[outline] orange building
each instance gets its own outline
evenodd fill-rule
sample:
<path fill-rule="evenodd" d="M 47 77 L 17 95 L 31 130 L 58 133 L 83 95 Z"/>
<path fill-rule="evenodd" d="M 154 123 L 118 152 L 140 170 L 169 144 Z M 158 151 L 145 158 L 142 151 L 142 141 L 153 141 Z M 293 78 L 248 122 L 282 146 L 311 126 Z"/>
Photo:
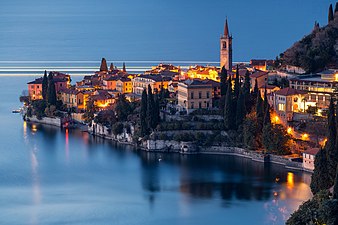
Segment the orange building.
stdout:
<path fill-rule="evenodd" d="M 53 75 L 53 79 L 55 86 L 56 94 L 58 94 L 61 90 L 66 89 L 70 86 L 70 76 L 62 73 L 56 72 L 51 72 Z M 31 82 L 27 83 L 28 84 L 28 88 L 29 96 L 31 100 L 35 100 L 42 99 L 42 83 L 43 79 L 44 78 L 40 77 Z"/>
<path fill-rule="evenodd" d="M 110 90 L 114 90 L 116 89 L 116 85 L 119 78 L 118 76 L 112 76 L 104 80 L 103 81 L 104 89 Z"/>
<path fill-rule="evenodd" d="M 117 91 L 123 94 L 130 93 L 132 93 L 133 88 L 131 79 L 129 78 L 121 77 L 120 79 L 116 81 L 116 91 Z"/>
<path fill-rule="evenodd" d="M 40 78 L 28 83 L 28 88 L 29 96 L 31 100 L 35 100 L 42 99 L 42 78 Z"/>

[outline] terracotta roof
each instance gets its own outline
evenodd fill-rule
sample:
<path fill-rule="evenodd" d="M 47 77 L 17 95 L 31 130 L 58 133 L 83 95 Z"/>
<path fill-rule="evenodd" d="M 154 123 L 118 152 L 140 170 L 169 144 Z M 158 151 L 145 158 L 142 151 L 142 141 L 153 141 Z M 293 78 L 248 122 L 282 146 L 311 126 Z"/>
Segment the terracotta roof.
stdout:
<path fill-rule="evenodd" d="M 61 82 L 66 82 L 69 80 L 65 77 L 57 76 L 58 77 L 53 77 L 53 81 L 56 83 Z M 42 84 L 43 78 L 41 77 L 39 78 L 38 78 L 33 81 L 26 83 L 29 84 Z"/>
<path fill-rule="evenodd" d="M 293 89 L 288 87 L 283 89 L 282 89 L 275 92 L 275 94 L 285 96 L 287 96 L 299 94 L 306 94 L 307 92 L 301 90 Z"/>
<path fill-rule="evenodd" d="M 271 65 L 270 66 L 274 64 L 275 61 L 274 60 L 258 59 L 252 59 L 251 61 L 250 59 L 250 64 L 253 66 L 262 66 L 269 65 L 267 66 Z"/>
<path fill-rule="evenodd" d="M 210 79 L 206 79 L 202 81 L 204 82 L 203 83 L 207 84 L 211 84 L 213 88 L 214 87 L 220 87 L 220 82 L 215 81 Z"/>
<path fill-rule="evenodd" d="M 305 154 L 316 155 L 320 150 L 320 148 L 312 148 L 304 152 Z"/>
<path fill-rule="evenodd" d="M 120 81 L 125 82 L 130 82 L 131 80 L 131 79 L 126 77 L 123 77 L 119 78 Z"/>
<path fill-rule="evenodd" d="M 260 89 L 265 89 L 263 88 L 269 89 L 273 89 L 277 87 L 278 87 L 278 86 L 266 84 L 262 84 L 259 88 Z"/>
<path fill-rule="evenodd" d="M 263 60 L 257 59 L 252 59 L 251 61 L 250 59 L 250 64 L 253 66 L 265 66 L 266 61 L 264 58 Z"/>
<path fill-rule="evenodd" d="M 258 78 L 262 76 L 264 76 L 268 74 L 268 72 L 261 71 L 257 71 L 250 75 L 250 78 Z"/>
<path fill-rule="evenodd" d="M 212 84 L 210 83 L 205 82 L 204 80 L 198 79 L 188 79 L 182 82 L 187 85 L 187 86 L 191 88 L 198 87 L 212 87 Z"/>
<path fill-rule="evenodd" d="M 143 78 L 152 80 L 156 82 L 166 81 L 170 81 L 171 79 L 171 77 L 165 77 L 164 75 L 164 77 L 160 75 L 140 75 L 140 76 L 133 78 L 135 79 L 139 78 Z"/>
<path fill-rule="evenodd" d="M 68 88 L 60 90 L 61 93 L 72 94 L 76 94 L 74 95 L 78 94 L 79 91 L 72 89 L 66 89 Z"/>
<path fill-rule="evenodd" d="M 38 78 L 33 81 L 26 83 L 29 84 L 42 84 L 42 80 L 44 80 L 42 78 Z"/>
<path fill-rule="evenodd" d="M 91 96 L 91 99 L 94 100 L 101 100 L 110 99 L 114 97 L 112 95 L 108 93 L 108 91 L 103 90 L 99 90 L 98 89 L 97 94 Z"/>

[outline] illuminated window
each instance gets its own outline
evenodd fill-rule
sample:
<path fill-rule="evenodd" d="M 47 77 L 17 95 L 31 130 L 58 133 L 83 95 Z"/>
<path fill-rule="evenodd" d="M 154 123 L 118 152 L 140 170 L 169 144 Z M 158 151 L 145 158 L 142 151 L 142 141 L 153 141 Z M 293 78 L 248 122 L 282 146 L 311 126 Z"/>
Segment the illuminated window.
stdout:
<path fill-rule="evenodd" d="M 285 104 L 278 104 L 278 110 L 281 111 L 285 111 Z"/>

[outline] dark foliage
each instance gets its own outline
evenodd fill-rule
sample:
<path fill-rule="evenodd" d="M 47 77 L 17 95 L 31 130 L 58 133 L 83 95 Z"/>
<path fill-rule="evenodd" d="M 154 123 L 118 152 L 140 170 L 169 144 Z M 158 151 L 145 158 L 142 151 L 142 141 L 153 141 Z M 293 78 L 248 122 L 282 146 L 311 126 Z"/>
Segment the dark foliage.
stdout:
<path fill-rule="evenodd" d="M 227 92 L 227 71 L 224 66 L 223 66 L 221 70 L 220 78 L 221 92 L 221 96 L 225 96 Z"/>
<path fill-rule="evenodd" d="M 330 23 L 326 26 L 317 30 L 315 30 L 310 34 L 306 36 L 301 40 L 297 42 L 290 48 L 285 51 L 281 56 L 281 65 L 290 65 L 302 67 L 307 73 L 311 73 L 320 71 L 325 69 L 329 65 L 337 65 L 338 60 L 334 46 L 336 45 L 336 41 L 338 38 L 338 21 L 336 18 L 335 20 L 330 20 Z M 330 16 L 331 19 L 333 18 Z"/>
<path fill-rule="evenodd" d="M 107 63 L 105 58 L 102 58 L 100 67 L 100 71 L 106 71 L 107 73 L 108 69 Z"/>
<path fill-rule="evenodd" d="M 47 98 L 48 84 L 47 71 L 45 70 L 42 82 L 42 96 L 45 101 L 47 101 Z"/>

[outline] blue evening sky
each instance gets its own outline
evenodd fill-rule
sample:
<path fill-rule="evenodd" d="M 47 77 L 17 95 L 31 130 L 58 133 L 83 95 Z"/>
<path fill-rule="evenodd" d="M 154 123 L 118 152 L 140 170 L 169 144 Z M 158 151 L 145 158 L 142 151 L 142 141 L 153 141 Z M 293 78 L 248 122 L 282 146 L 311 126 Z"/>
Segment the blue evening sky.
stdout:
<path fill-rule="evenodd" d="M 188 60 L 219 61 L 219 37 L 223 30 L 224 20 L 228 17 L 230 30 L 234 38 L 234 61 L 247 61 L 253 58 L 273 58 L 303 36 L 311 31 L 316 20 L 322 25 L 327 24 L 327 15 L 329 4 L 336 2 L 325 0 L 254 0 L 250 1 L 238 0 L 211 0 L 207 1 L 197 0 L 192 1 L 176 0 L 165 1 L 161 0 L 51 0 L 1 0 L 0 7 L 0 60 L 98 60 L 102 57 L 112 60 Z"/>

